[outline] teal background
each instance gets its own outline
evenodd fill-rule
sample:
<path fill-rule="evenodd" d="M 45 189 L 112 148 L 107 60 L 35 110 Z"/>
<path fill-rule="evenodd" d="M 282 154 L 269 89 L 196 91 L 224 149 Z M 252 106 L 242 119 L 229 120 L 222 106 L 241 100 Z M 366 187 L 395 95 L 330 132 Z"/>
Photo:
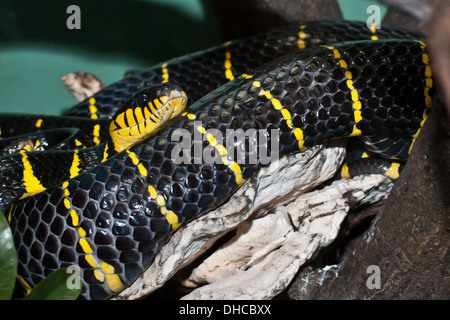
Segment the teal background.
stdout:
<path fill-rule="evenodd" d="M 58 114 L 77 103 L 60 80 L 61 75 L 77 71 L 86 71 L 94 74 L 106 84 L 110 84 L 122 78 L 127 70 L 141 69 L 176 56 L 207 48 L 220 43 L 217 23 L 208 0 L 111 0 L 107 1 L 93 0 L 75 1 L 53 0 L 0 0 L 0 112 Z M 365 9 L 374 2 L 359 0 L 339 0 L 345 19 L 365 21 L 368 16 Z M 70 15 L 65 12 L 70 4 L 77 4 L 81 10 L 81 30 L 69 30 L 66 26 L 66 20 Z M 386 11 L 382 8 L 382 15 Z"/>

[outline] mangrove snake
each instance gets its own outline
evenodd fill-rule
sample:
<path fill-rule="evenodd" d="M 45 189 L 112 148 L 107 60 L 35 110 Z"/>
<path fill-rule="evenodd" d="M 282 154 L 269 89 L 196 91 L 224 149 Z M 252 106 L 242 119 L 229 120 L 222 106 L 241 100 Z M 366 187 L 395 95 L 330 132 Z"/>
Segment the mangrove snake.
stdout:
<path fill-rule="evenodd" d="M 18 255 L 20 282 L 30 289 L 53 270 L 74 264 L 80 267 L 83 286 L 82 297 L 88 299 L 104 299 L 113 296 L 129 285 L 152 264 L 155 255 L 175 230 L 192 219 L 221 205 L 254 173 L 262 166 L 258 152 L 245 147 L 249 140 L 230 148 L 245 148 L 243 162 L 231 158 L 229 146 L 225 147 L 227 130 L 265 130 L 267 153 L 279 152 L 280 156 L 299 151 L 329 139 L 341 137 L 359 137 L 370 155 L 395 160 L 390 170 L 395 172 L 399 161 L 405 161 L 431 107 L 433 84 L 428 56 L 419 35 L 388 27 L 377 30 L 359 22 L 339 21 L 323 21 L 295 24 L 243 40 L 232 41 L 211 49 L 174 59 L 125 78 L 95 94 L 64 114 L 73 117 L 2 115 L 0 122 L 2 137 L 39 130 L 70 127 L 78 127 L 87 134 L 97 147 L 81 149 L 82 142 L 76 139 L 78 149 L 37 151 L 28 153 L 24 149 L 14 154 L 28 183 L 18 201 L 5 211 L 11 226 Z M 149 137 L 111 153 L 117 144 L 107 143 L 109 126 L 137 126 L 147 107 L 153 112 L 158 101 L 142 97 L 140 91 L 159 83 L 165 84 L 176 83 L 185 91 L 189 99 L 189 107 L 177 117 L 168 121 Z M 47 185 L 42 170 L 56 165 L 55 152 L 70 156 L 62 181 L 53 186 Z M 218 161 L 208 164 L 201 155 L 188 151 L 199 148 L 212 148 Z M 80 168 L 80 155 L 96 149 L 93 167 Z M 187 151 L 180 151 L 180 128 L 191 138 Z M 181 156 L 188 155 L 188 162 L 175 163 L 173 152 Z M 126 101 L 130 111 L 119 110 Z M 141 132 L 128 129 L 130 136 Z M 248 161 L 256 154 L 257 162 Z M 40 164 L 32 160 L 34 153 Z"/>

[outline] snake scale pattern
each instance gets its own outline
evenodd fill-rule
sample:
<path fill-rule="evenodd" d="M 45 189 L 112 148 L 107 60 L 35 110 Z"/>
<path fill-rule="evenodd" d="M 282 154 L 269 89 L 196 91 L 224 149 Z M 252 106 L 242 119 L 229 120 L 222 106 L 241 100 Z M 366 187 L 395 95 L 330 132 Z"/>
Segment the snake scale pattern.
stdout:
<path fill-rule="evenodd" d="M 80 267 L 83 285 L 81 299 L 108 299 L 129 285 L 152 264 L 154 257 L 176 229 L 198 216 L 223 204 L 253 174 L 262 166 L 259 152 L 246 149 L 245 160 L 238 163 L 227 151 L 225 138 L 227 130 L 267 130 L 267 153 L 278 152 L 280 156 L 300 151 L 329 139 L 343 137 L 358 137 L 371 155 L 405 161 L 431 107 L 433 83 L 426 46 L 417 34 L 389 27 L 369 28 L 363 23 L 346 21 L 321 21 L 307 23 L 298 23 L 246 39 L 231 41 L 217 47 L 171 60 L 127 77 L 107 87 L 67 111 L 64 116 L 88 119 L 92 124 L 82 129 L 92 137 L 94 146 L 102 141 L 104 129 L 112 115 L 127 101 L 140 91 L 159 83 L 174 82 L 181 86 L 189 98 L 188 108 L 178 118 L 168 121 L 161 130 L 92 168 L 54 186 L 43 186 L 41 192 L 18 201 L 5 212 L 10 222 L 18 254 L 20 282 L 30 289 L 51 272 L 61 267 L 76 265 Z M 210 164 L 193 152 L 188 163 L 175 164 L 171 154 L 180 142 L 175 136 L 178 129 L 184 129 L 192 139 L 192 149 L 209 146 L 218 156 L 218 163 Z M 64 127 L 69 125 L 41 118 L 32 118 L 33 129 Z M 30 164 L 23 172 L 37 174 Z M 22 158 L 24 165 L 29 160 L 24 152 Z M 254 163 L 247 160 L 253 156 L 259 159 Z M 221 137 L 212 134 L 213 130 L 222 133 Z M 2 132 L 7 124 L 0 121 Z"/>

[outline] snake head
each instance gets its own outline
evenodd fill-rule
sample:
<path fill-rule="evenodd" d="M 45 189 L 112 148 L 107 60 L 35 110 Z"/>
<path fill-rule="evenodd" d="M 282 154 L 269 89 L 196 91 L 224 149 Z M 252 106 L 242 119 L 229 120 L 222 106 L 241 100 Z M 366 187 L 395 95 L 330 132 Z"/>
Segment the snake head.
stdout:
<path fill-rule="evenodd" d="M 110 136 L 110 141 L 113 143 L 115 151 L 120 152 L 134 144 L 146 138 L 157 131 L 158 128 L 169 120 L 177 116 L 186 108 L 187 102 L 187 96 L 180 86 L 167 82 L 150 87 L 139 92 L 126 102 L 122 108 L 118 110 L 110 124 L 109 130 Z"/>
<path fill-rule="evenodd" d="M 145 89 L 134 96 L 131 100 L 131 104 L 141 108 L 150 108 L 151 114 L 170 119 L 177 116 L 185 109 L 187 102 L 187 96 L 180 86 L 172 83 L 167 82 L 160 84 Z"/>

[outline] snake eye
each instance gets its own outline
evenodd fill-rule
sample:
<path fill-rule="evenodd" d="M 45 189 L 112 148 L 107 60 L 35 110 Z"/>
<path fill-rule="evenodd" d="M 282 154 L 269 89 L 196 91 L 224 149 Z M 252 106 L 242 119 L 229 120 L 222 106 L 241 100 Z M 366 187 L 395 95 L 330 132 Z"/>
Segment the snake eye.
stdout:
<path fill-rule="evenodd" d="M 149 100 L 148 96 L 146 94 L 142 94 L 136 99 L 138 104 L 140 107 L 144 107 L 148 104 Z"/>

